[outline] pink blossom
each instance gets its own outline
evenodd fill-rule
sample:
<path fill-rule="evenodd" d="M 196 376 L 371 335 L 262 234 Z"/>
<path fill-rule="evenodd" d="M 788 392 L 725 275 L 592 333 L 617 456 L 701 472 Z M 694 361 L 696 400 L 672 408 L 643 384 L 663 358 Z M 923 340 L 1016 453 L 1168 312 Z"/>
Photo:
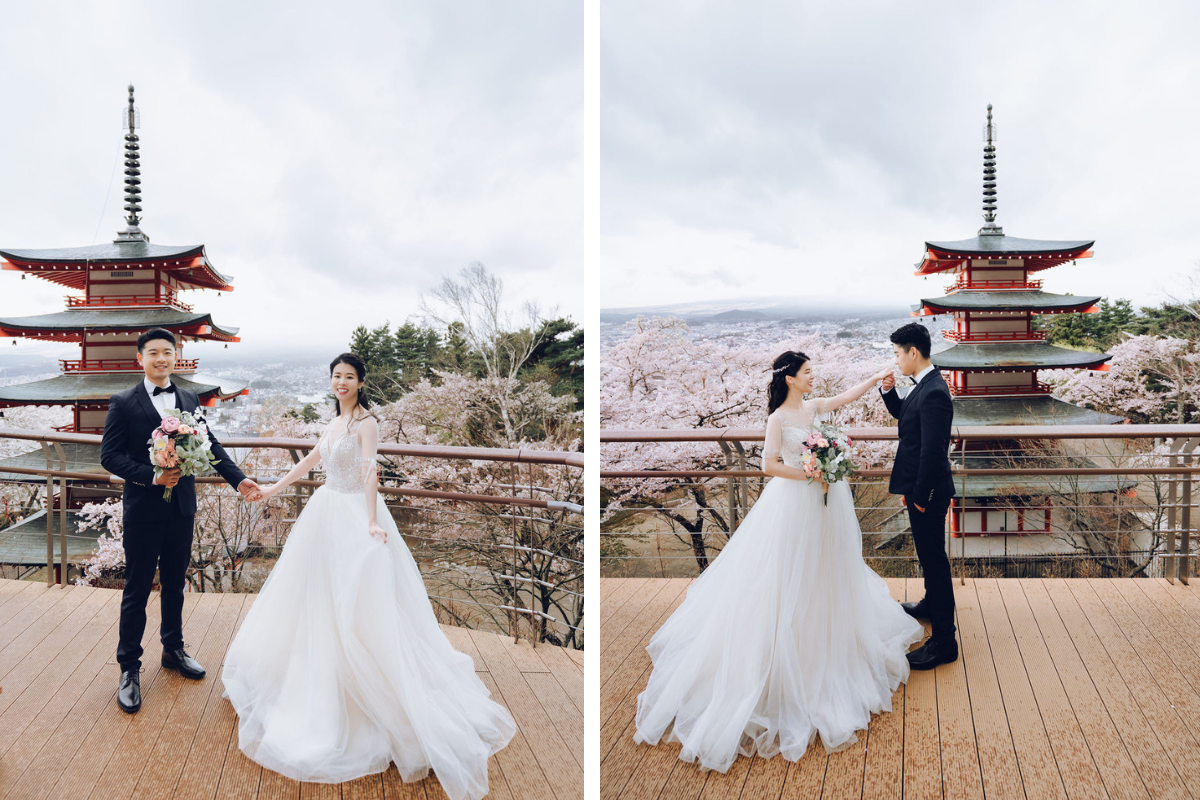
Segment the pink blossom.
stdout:
<path fill-rule="evenodd" d="M 152 439 L 159 439 L 164 435 L 161 429 L 156 428 L 152 434 Z"/>

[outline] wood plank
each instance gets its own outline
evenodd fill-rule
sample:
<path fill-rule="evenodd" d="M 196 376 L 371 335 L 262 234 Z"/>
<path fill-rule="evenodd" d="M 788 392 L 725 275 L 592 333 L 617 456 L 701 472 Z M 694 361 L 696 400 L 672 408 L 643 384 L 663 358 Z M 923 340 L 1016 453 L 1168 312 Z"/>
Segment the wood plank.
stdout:
<path fill-rule="evenodd" d="M 965 670 L 971 716 L 985 797 L 998 800 L 1024 800 L 1025 794 L 1014 741 L 985 624 L 981 601 L 976 588 L 976 580 L 972 579 L 962 586 L 956 578 L 953 582 L 961 660 Z"/>
<path fill-rule="evenodd" d="M 234 627 L 240 615 L 246 595 L 231 593 L 213 596 L 217 599 L 217 607 L 206 635 L 201 640 L 194 620 L 191 634 L 198 644 L 192 655 L 209 673 L 200 682 L 178 677 L 177 696 L 149 755 L 146 767 L 133 794 L 139 798 L 158 798 L 171 799 L 196 735 L 205 709 L 213 693 L 220 695 L 223 690 L 217 665 L 222 662 L 231 640 Z"/>
<path fill-rule="evenodd" d="M 216 794 L 230 747 L 237 749 L 236 715 L 229 701 L 223 697 L 223 689 L 211 693 L 205 707 L 181 774 L 175 788 L 176 796 L 182 800 L 211 800 Z M 230 641 L 252 607 L 256 597 L 252 595 L 244 600 Z M 223 681 L 223 658 L 222 663 L 214 670 Z M 295 797 L 299 796 L 298 784 Z"/>
<path fill-rule="evenodd" d="M 537 649 L 537 653 L 552 674 L 581 714 L 585 712 L 584 691 L 584 676 L 572 660 L 564 648 L 542 644 Z"/>
<path fill-rule="evenodd" d="M 534 755 L 528 739 L 535 732 L 523 730 L 518 721 L 518 730 L 508 746 L 495 755 L 500 764 L 505 779 L 514 797 L 521 798 L 537 798 L 548 800 L 555 797 L 555 792 Z M 503 695 L 492 673 L 480 674 L 481 679 L 496 698 L 503 699 Z M 491 775 L 489 770 L 489 785 L 491 782 Z"/>
<path fill-rule="evenodd" d="M 996 583 L 1005 606 L 1013 633 L 1033 691 L 1038 710 L 1049 739 L 1056 764 L 1069 798 L 1083 798 L 1105 797 L 1105 788 L 1091 750 L 1069 700 L 1041 632 L 1034 619 L 1027 596 L 1016 579 Z M 1104 754 L 1110 758 L 1117 758 L 1115 754 Z"/>
<path fill-rule="evenodd" d="M 710 771 L 702 770 L 697 763 L 687 763 L 676 758 L 673 769 L 659 796 L 662 800 L 697 800 L 704 788 L 706 781 L 711 776 L 720 774 Z"/>
<path fill-rule="evenodd" d="M 892 696 L 892 711 L 874 716 L 869 726 L 865 752 L 862 797 L 883 800 L 901 800 L 903 784 L 903 738 L 906 683 L 901 682 Z M 906 580 L 899 578 L 885 578 L 893 600 L 904 601 L 906 594 Z"/>
<path fill-rule="evenodd" d="M 10 599 L 4 605 L 0 606 L 0 641 L 8 641 L 16 635 L 9 628 L 10 622 L 21 615 L 24 610 L 48 592 L 52 595 L 49 599 L 55 600 L 62 596 L 60 587 L 48 588 L 44 583 L 36 582 L 27 582 L 27 588 Z"/>
<path fill-rule="evenodd" d="M 536 672 L 547 673 L 551 670 L 537 654 L 536 650 L 531 643 L 525 640 L 521 640 L 515 643 L 507 641 L 505 649 L 512 661 L 522 673 Z M 555 645 L 542 645 L 542 647 L 552 647 Z"/>
<path fill-rule="evenodd" d="M 97 800 L 117 800 L 131 796 L 139 783 L 139 777 L 146 772 L 151 756 L 184 682 L 190 681 L 172 670 L 164 670 L 154 685 L 144 692 L 142 710 L 128 718 L 114 752 L 120 756 L 110 760 L 101 773 L 90 795 Z M 188 621 L 187 630 L 192 639 L 203 646 L 222 599 L 220 594 L 202 593 Z M 168 795 L 176 775 L 169 776 L 171 783 L 164 786 L 168 776 L 148 774 L 147 783 L 141 790 Z M 159 663 L 161 656 L 161 649 L 156 649 L 153 658 Z M 215 679 L 206 675 L 203 680 L 211 681 Z"/>
<path fill-rule="evenodd" d="M 955 662 L 940 665 L 934 669 L 935 675 L 938 723 L 941 746 L 941 766 L 943 791 L 946 797 L 984 799 L 984 790 L 974 722 L 972 715 L 966 668 L 966 654 L 960 640 L 959 657 Z M 955 620 L 958 627 L 960 614 L 956 594 Z"/>
<path fill-rule="evenodd" d="M 1017 579 L 1017 588 L 1021 589 L 1028 601 L 1028 609 L 1039 630 L 1045 653 L 1042 657 L 1056 674 L 1070 708 L 1088 748 L 1104 789 L 1111 798 L 1150 798 L 1149 793 L 1118 731 L 1118 724 L 1112 718 L 1067 631 L 1041 579 Z M 1078 786 L 1073 782 L 1068 791 L 1073 794 Z"/>
<path fill-rule="evenodd" d="M 622 640 L 626 629 L 631 623 L 645 612 L 647 605 L 653 603 L 658 595 L 665 591 L 671 591 L 682 583 L 686 585 L 687 579 L 646 579 L 644 590 L 615 611 L 606 622 L 601 625 L 602 654 L 618 655 L 616 648 Z M 604 659 L 602 658 L 601 685 L 605 681 L 608 673 L 604 672 Z"/>
<path fill-rule="evenodd" d="M 299 800 L 301 789 L 300 782 L 269 770 L 263 769 L 258 790 L 257 800 Z M 382 779 L 380 785 L 382 794 Z"/>
<path fill-rule="evenodd" d="M 737 800 L 741 793 L 753 761 L 762 759 L 751 759 L 739 755 L 725 773 L 711 772 L 706 781 L 700 795 L 701 800 Z"/>
<path fill-rule="evenodd" d="M 942 797 L 942 783 L 938 718 L 937 688 L 935 672 L 912 670 L 906 686 L 904 712 L 903 797 L 907 799 Z M 910 598 L 923 595 L 923 579 L 906 578 L 906 595 Z"/>
<path fill-rule="evenodd" d="M 1039 711 L 1034 692 L 996 579 L 976 579 L 975 583 L 990 644 L 1026 794 L 1032 800 L 1039 798 L 1064 798 L 1068 796 L 1050 744 L 1050 739 Z"/>
<path fill-rule="evenodd" d="M 8 674 L 26 655 L 34 650 L 36 646 L 60 620 L 66 617 L 80 601 L 83 593 L 89 591 L 90 587 L 67 586 L 43 590 L 19 611 L 0 626 L 0 643 L 4 643 L 0 655 L 0 679 L 7 680 Z"/>
<path fill-rule="evenodd" d="M 16 595 L 30 587 L 34 583 L 30 581 L 7 579 L 0 579 L 0 606 L 7 602 Z"/>
<path fill-rule="evenodd" d="M 1190 614 L 1167 593 L 1149 582 L 1131 579 L 1116 582 L 1116 588 L 1143 618 L 1143 622 L 1160 643 L 1168 643 L 1167 652 L 1187 678 L 1193 689 L 1200 691 L 1200 618 Z"/>
<path fill-rule="evenodd" d="M 114 659 L 105 664 L 80 702 L 68 715 L 67 722 L 84 721 L 85 726 L 80 728 L 68 725 L 72 740 L 53 756 L 67 767 L 52 784 L 51 797 L 89 795 L 106 766 L 111 760 L 117 744 L 135 716 L 127 714 L 116 705 L 115 696 L 121 672 Z M 161 606 L 156 592 L 150 595 L 147 608 L 147 623 L 142 642 L 144 652 L 141 684 L 144 712 L 149 698 L 152 707 L 153 700 L 158 694 L 157 686 L 162 673 L 156 651 L 159 635 Z M 186 626 L 198 604 L 198 595 L 185 594 L 182 616 Z M 47 747 L 56 743 L 57 733 L 47 742 Z"/>
<path fill-rule="evenodd" d="M 302 782 L 300 796 L 301 800 L 341 800 L 342 797 L 341 788 L 344 784 L 329 784 L 309 782 Z"/>
<path fill-rule="evenodd" d="M 580 769 L 581 787 L 584 764 L 584 716 L 571 701 L 564 690 L 550 672 L 536 673 L 522 673 L 526 682 L 551 721 L 558 736 L 564 743 Z"/>
<path fill-rule="evenodd" d="M 640 631 L 640 638 L 627 644 L 625 639 L 614 642 L 614 652 L 602 651 L 602 666 L 606 659 L 621 659 L 620 663 L 613 666 L 608 679 L 601 684 L 600 699 L 601 716 L 600 721 L 602 728 L 618 707 L 628 699 L 636 700 L 636 696 L 644 689 L 652 664 L 647 648 L 653 636 L 685 599 L 688 582 L 682 582 L 682 586 L 672 587 L 673 591 L 662 593 L 657 597 L 654 603 L 647 606 L 646 613 L 628 626 L 626 633 L 631 635 Z M 631 686 L 636 687 L 636 691 L 630 691 Z"/>
<path fill-rule="evenodd" d="M 828 757 L 821 743 L 815 740 L 800 759 L 789 767 L 780 800 L 806 800 L 822 796 L 827 765 Z"/>
<path fill-rule="evenodd" d="M 627 579 L 601 579 L 600 583 L 604 594 L 601 606 L 601 629 L 611 620 L 613 616 L 635 598 L 646 596 L 649 578 L 629 578 Z M 618 583 L 611 591 L 605 592 L 605 587 L 609 582 L 614 580 Z"/>
<path fill-rule="evenodd" d="M 439 626 L 455 650 L 470 656 L 474 663 L 476 671 L 485 671 L 486 668 L 470 635 L 469 630 L 459 627 L 443 625 Z"/>
<path fill-rule="evenodd" d="M 571 752 L 556 733 L 553 723 L 524 679 L 511 655 L 512 648 L 505 647 L 495 635 L 473 632 L 473 638 L 488 668 L 490 676 L 499 688 L 505 704 L 528 739 L 538 743 L 533 754 L 548 782 L 556 793 L 572 794 L 583 784 L 583 768 L 574 759 Z"/>
<path fill-rule="evenodd" d="M 685 597 L 690 581 L 676 579 L 669 582 L 663 581 L 654 596 L 648 599 L 622 629 L 621 633 L 612 639 L 608 639 L 602 650 L 600 682 L 603 697 L 604 687 L 623 666 L 627 658 L 638 651 L 644 652 L 645 644 L 649 642 L 647 634 L 651 634 L 663 624 L 672 611 L 680 605 Z M 635 674 L 641 670 L 634 665 L 625 670 Z"/>
<path fill-rule="evenodd" d="M 382 775 L 384 794 L 386 800 L 427 800 L 425 786 L 428 780 L 414 783 L 404 783 L 394 763 L 392 763 Z M 489 785 L 491 782 L 491 772 L 489 768 Z"/>
<path fill-rule="evenodd" d="M 1095 691 L 1111 719 L 1149 795 L 1154 798 L 1183 797 L 1190 795 L 1153 726 L 1139 707 L 1137 701 L 1069 588 L 1060 580 L 1041 580 L 1040 585 L 1064 633 L 1069 640 L 1088 676 Z M 1037 589 L 1030 591 L 1031 603 L 1041 623 L 1042 603 L 1033 601 Z M 1200 769 L 1200 753 L 1188 748 L 1192 755 L 1194 769 Z M 1053 642 L 1049 635 L 1046 640 L 1065 649 L 1065 643 Z M 1056 663 L 1062 657 L 1055 655 Z M 1044 613 L 1050 615 L 1048 608 Z"/>
<path fill-rule="evenodd" d="M 792 763 L 780 757 L 769 759 L 756 758 L 751 760 L 750 769 L 742 790 L 741 800 L 778 800 L 781 796 L 788 771 Z"/>
<path fill-rule="evenodd" d="M 1146 623 L 1154 618 L 1150 604 L 1139 602 L 1136 608 L 1130 604 L 1115 585 L 1099 583 L 1087 578 L 1087 584 L 1098 596 L 1163 691 L 1170 706 L 1180 717 L 1194 738 L 1200 738 L 1200 696 L 1180 667 L 1179 663 Z"/>
<path fill-rule="evenodd" d="M 30 653 L 5 677 L 0 696 L 0 754 L 6 752 L 44 706 L 109 626 L 107 618 L 96 619 L 111 598 L 107 593 L 79 594 L 83 600 L 38 643 L 36 652 Z"/>
<path fill-rule="evenodd" d="M 1119 690 L 1122 683 L 1155 735 L 1157 741 L 1167 753 L 1193 797 L 1200 797 L 1200 744 L 1171 705 L 1170 700 L 1134 645 L 1119 627 L 1110 610 L 1085 579 L 1059 581 L 1048 589 L 1052 595 L 1060 595 L 1058 606 L 1064 622 L 1069 621 L 1073 641 L 1079 646 L 1087 646 L 1090 653 L 1105 652 L 1120 679 L 1097 682 L 1115 696 L 1119 696 Z M 1068 593 L 1078 604 L 1079 614 L 1075 615 L 1064 593 Z M 1089 661 L 1089 668 L 1103 669 L 1104 663 L 1097 658 Z M 1122 716 L 1122 726 L 1137 718 L 1133 714 Z M 1169 775 L 1163 772 L 1162 779 L 1167 780 Z"/>
<path fill-rule="evenodd" d="M 582 672 L 584 668 L 585 658 L 585 654 L 583 650 L 568 648 L 566 652 L 568 656 Z"/>

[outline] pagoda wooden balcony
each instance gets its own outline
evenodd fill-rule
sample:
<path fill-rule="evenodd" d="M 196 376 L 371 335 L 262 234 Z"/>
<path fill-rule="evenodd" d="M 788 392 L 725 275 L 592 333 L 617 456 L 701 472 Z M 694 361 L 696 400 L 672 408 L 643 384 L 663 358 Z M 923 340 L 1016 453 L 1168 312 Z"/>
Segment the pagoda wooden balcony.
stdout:
<path fill-rule="evenodd" d="M 156 591 L 148 600 L 141 712 L 129 716 L 116 706 L 115 693 L 120 673 L 115 661 L 121 591 L 72 585 L 50 587 L 35 581 L 0 580 L 0 797 L 8 799 L 78 797 L 197 798 L 446 798 L 434 775 L 418 783 L 403 784 L 394 764 L 387 771 L 341 784 L 299 783 L 255 764 L 239 751 L 236 713 L 222 694 L 221 667 L 229 643 L 258 595 L 241 593 L 185 593 L 183 616 L 189 652 L 208 668 L 208 677 L 194 682 L 161 667 L 158 634 L 160 609 Z M 442 629 L 457 651 L 468 654 L 494 699 L 510 709 L 519 727 L 514 740 L 488 762 L 489 798 L 575 799 L 583 797 L 583 652 L 544 644 L 535 647 L 498 633 L 442 625 Z"/>
<path fill-rule="evenodd" d="M 1200 588 L 1149 578 L 1004 578 L 953 580 L 960 659 L 930 671 L 914 671 L 891 697 L 892 711 L 874 715 L 854 746 L 829 756 L 817 740 L 798 761 L 739 757 L 724 775 L 680 760 L 680 744 L 634 744 L 636 701 L 652 669 L 645 645 L 687 594 L 689 578 L 601 578 L 600 735 L 600 800 L 650 800 L 656 798 L 984 798 L 1200 798 Z M 919 600 L 924 592 L 920 578 L 886 578 L 895 600 Z"/>
<path fill-rule="evenodd" d="M 188 312 L 193 311 L 193 306 L 179 301 L 175 292 L 157 295 L 100 295 L 89 297 L 69 296 L 65 297 L 67 308 L 103 309 L 108 308 L 155 307 L 167 306 Z"/>
<path fill-rule="evenodd" d="M 53 430 L 63 433 L 98 434 L 103 434 L 103 429 L 95 427 L 78 427 L 73 423 L 69 423 L 61 426 L 54 426 Z"/>
<path fill-rule="evenodd" d="M 951 383 L 947 385 L 952 396 L 964 397 L 1030 396 L 1049 395 L 1053 387 L 1040 381 L 1031 386 L 994 386 L 956 387 Z"/>
<path fill-rule="evenodd" d="M 1039 279 L 1018 281 L 969 281 L 961 274 L 955 282 L 946 286 L 947 294 L 959 291 L 1021 291 L 1040 290 L 1043 285 L 1043 281 Z"/>
<path fill-rule="evenodd" d="M 142 366 L 134 359 L 88 359 L 60 360 L 60 368 L 63 373 L 71 374 L 88 373 L 140 373 L 144 371 Z M 193 372 L 198 368 L 198 359 L 180 359 L 176 361 L 174 372 L 180 373 Z"/>
<path fill-rule="evenodd" d="M 942 334 L 945 339 L 959 343 L 1023 342 L 1033 342 L 1044 341 L 1047 335 L 1045 331 L 992 331 L 967 333 L 953 329 L 942 330 Z"/>

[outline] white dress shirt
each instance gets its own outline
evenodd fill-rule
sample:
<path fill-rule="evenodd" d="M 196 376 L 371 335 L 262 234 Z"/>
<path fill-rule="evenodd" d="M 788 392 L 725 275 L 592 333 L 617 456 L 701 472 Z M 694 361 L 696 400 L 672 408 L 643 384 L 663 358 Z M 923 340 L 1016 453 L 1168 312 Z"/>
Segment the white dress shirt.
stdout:
<path fill-rule="evenodd" d="M 147 378 L 144 378 L 143 385 L 150 398 L 152 404 L 159 412 L 161 416 L 165 416 L 165 409 L 178 409 L 178 404 L 176 398 L 178 387 L 176 387 L 175 392 L 162 392 L 155 397 L 154 390 L 158 387 Z"/>
<path fill-rule="evenodd" d="M 922 380 L 923 378 L 934 370 L 934 366 L 930 364 L 931 365 L 925 368 L 913 377 L 914 382 L 914 386 Z"/>

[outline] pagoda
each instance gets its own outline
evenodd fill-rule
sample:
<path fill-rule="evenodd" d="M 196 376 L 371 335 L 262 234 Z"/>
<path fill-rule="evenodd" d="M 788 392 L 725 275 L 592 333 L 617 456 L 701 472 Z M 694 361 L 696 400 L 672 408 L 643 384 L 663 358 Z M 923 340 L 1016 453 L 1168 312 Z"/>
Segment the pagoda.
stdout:
<path fill-rule="evenodd" d="M 1034 326 L 1038 315 L 1098 312 L 1100 297 L 1045 292 L 1039 274 L 1053 267 L 1092 256 L 1093 240 L 1033 240 L 1006 235 L 996 221 L 996 132 L 989 103 L 984 137 L 983 198 L 984 225 L 973 238 L 953 241 L 926 241 L 924 256 L 914 273 L 923 276 L 942 274 L 953 279 L 941 297 L 923 298 L 913 308 L 913 317 L 950 315 L 955 326 L 941 333 L 952 345 L 931 353 L 931 363 L 942 371 L 954 399 L 954 426 L 1113 424 L 1123 419 L 1052 398 L 1050 386 L 1038 379 L 1041 370 L 1084 369 L 1107 371 L 1110 355 L 1056 347 L 1045 342 L 1045 333 Z M 965 497 L 957 497 L 951 516 L 952 535 L 1050 533 L 1052 508 L 1045 485 L 1013 486 L 1013 478 L 979 478 L 967 481 Z M 966 459 L 968 467 L 1012 467 L 1009 455 L 1018 449 L 1015 442 L 973 442 Z M 1118 487 L 1108 478 L 1085 491 L 1115 491 Z M 1013 491 L 1019 491 L 1022 501 L 1014 502 Z"/>
<path fill-rule="evenodd" d="M 208 314 L 180 301 L 180 292 L 193 289 L 233 290 L 232 279 L 216 270 L 202 245 L 154 245 L 141 229 L 141 201 L 138 127 L 141 121 L 134 100 L 134 86 L 129 86 L 128 107 L 123 115 L 125 134 L 125 196 L 126 226 L 111 243 L 81 247 L 46 249 L 0 249 L 0 268 L 31 275 L 83 293 L 65 296 L 66 310 L 32 316 L 0 318 L 0 336 L 80 344 L 80 358 L 61 360 L 59 377 L 0 388 L 0 408 L 35 405 L 69 406 L 73 411 L 73 422 L 59 430 L 102 434 L 110 396 L 136 383 L 143 372 L 136 359 L 136 340 L 141 333 L 156 326 L 170 331 L 178 337 L 175 383 L 196 393 L 205 407 L 248 393 L 244 386 L 230 386 L 198 374 L 198 360 L 183 358 L 184 343 L 204 341 L 238 342 L 238 329 L 217 324 Z"/>

